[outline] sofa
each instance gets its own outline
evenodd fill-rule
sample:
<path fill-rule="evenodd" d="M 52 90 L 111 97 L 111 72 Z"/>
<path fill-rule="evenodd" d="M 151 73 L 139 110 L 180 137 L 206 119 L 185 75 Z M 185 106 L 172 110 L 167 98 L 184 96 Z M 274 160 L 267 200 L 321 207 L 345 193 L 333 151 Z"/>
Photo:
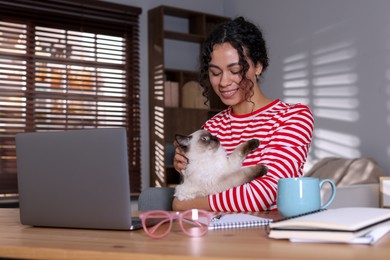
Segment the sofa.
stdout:
<path fill-rule="evenodd" d="M 378 164 L 374 159 L 366 157 L 352 158 L 329 157 L 318 160 L 304 175 L 306 177 L 315 177 L 321 179 L 331 179 L 336 185 L 336 195 L 333 202 L 329 206 L 328 208 L 350 207 L 379 207 L 379 178 L 386 175 L 384 170 Z M 330 185 L 325 184 L 321 192 L 322 201 L 326 202 L 330 196 L 331 192 Z"/>
<path fill-rule="evenodd" d="M 333 201 L 328 208 L 353 207 L 379 207 L 379 183 L 374 183 L 370 184 L 362 184 L 346 186 L 336 188 L 336 195 Z M 322 202 L 326 202 L 329 198 L 331 194 L 331 189 L 325 186 L 321 193 Z"/>

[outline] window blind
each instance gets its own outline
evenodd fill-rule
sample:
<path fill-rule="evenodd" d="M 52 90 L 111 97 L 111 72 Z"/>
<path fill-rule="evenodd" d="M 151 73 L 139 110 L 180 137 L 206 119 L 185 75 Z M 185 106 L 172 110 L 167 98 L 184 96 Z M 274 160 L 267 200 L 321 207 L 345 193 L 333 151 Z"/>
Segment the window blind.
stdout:
<path fill-rule="evenodd" d="M 15 135 L 22 132 L 49 131 L 59 131 L 73 129 L 109 127 L 126 127 L 128 132 L 129 166 L 131 190 L 136 193 L 140 191 L 140 146 L 139 65 L 139 30 L 138 19 L 141 9 L 133 7 L 97 1 L 72 1 L 50 0 L 46 1 L 8 0 L 0 2 L 0 177 L 0 193 L 17 193 Z"/>

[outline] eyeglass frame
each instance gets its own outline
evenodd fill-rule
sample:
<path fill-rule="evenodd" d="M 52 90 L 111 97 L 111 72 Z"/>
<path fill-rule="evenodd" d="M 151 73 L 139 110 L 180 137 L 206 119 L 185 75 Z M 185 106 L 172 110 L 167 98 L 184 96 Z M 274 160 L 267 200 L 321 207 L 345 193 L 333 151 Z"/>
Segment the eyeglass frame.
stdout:
<path fill-rule="evenodd" d="M 208 227 L 212 219 L 213 213 L 205 210 L 197 209 L 191 209 L 184 211 L 176 211 L 153 210 L 140 213 L 139 217 L 142 222 L 142 226 L 146 234 L 153 238 L 161 238 L 166 236 L 170 232 L 172 228 L 173 220 L 178 219 L 182 231 L 188 236 L 195 237 L 199 237 L 205 235 L 208 231 Z M 196 223 L 203 225 L 206 227 L 200 235 L 194 235 L 190 233 L 184 228 L 183 223 L 183 217 L 188 213 L 195 210 L 199 211 L 198 212 L 198 216 L 200 212 L 207 217 L 207 223 L 195 222 Z M 155 230 L 165 223 L 169 220 L 169 226 L 166 232 L 161 235 L 154 235 L 154 233 L 149 231 L 148 227 L 146 224 L 147 215 L 148 216 L 157 213 L 161 213 L 168 218 L 161 221 L 152 227 Z"/>

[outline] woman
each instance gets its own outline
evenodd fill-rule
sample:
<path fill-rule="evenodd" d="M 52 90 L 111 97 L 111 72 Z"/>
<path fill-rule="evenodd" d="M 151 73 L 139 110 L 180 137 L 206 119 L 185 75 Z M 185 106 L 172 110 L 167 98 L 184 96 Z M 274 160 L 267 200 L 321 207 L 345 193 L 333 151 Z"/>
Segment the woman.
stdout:
<path fill-rule="evenodd" d="M 269 171 L 266 175 L 241 186 L 230 189 L 221 193 L 185 201 L 181 201 L 175 198 L 172 205 L 174 210 L 182 210 L 196 208 L 217 211 L 258 211 L 276 209 L 277 182 L 279 178 L 300 177 L 305 163 L 312 138 L 313 126 L 313 115 L 307 106 L 301 104 L 291 105 L 278 100 L 272 100 L 263 94 L 258 81 L 259 77 L 268 67 L 268 59 L 266 45 L 261 32 L 255 25 L 240 17 L 217 27 L 209 36 L 204 45 L 201 62 L 201 78 L 200 83 L 204 89 L 204 93 L 206 97 L 209 91 L 214 91 L 228 108 L 207 121 L 203 127 L 220 140 L 221 144 L 229 153 L 242 142 L 252 138 L 258 138 L 261 144 L 257 151 L 250 154 L 243 163 L 243 167 L 261 163 L 267 165 Z M 187 161 L 177 148 L 174 160 L 175 169 L 180 172 L 186 168 Z"/>

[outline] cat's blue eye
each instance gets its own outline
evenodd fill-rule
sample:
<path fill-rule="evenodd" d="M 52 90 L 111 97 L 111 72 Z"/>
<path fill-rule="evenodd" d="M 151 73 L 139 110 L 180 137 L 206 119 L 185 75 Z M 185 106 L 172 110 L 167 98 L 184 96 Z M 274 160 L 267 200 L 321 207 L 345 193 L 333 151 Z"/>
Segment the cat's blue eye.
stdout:
<path fill-rule="evenodd" d="M 201 140 L 206 142 L 210 140 L 211 139 L 207 136 L 203 136 L 201 139 Z"/>

